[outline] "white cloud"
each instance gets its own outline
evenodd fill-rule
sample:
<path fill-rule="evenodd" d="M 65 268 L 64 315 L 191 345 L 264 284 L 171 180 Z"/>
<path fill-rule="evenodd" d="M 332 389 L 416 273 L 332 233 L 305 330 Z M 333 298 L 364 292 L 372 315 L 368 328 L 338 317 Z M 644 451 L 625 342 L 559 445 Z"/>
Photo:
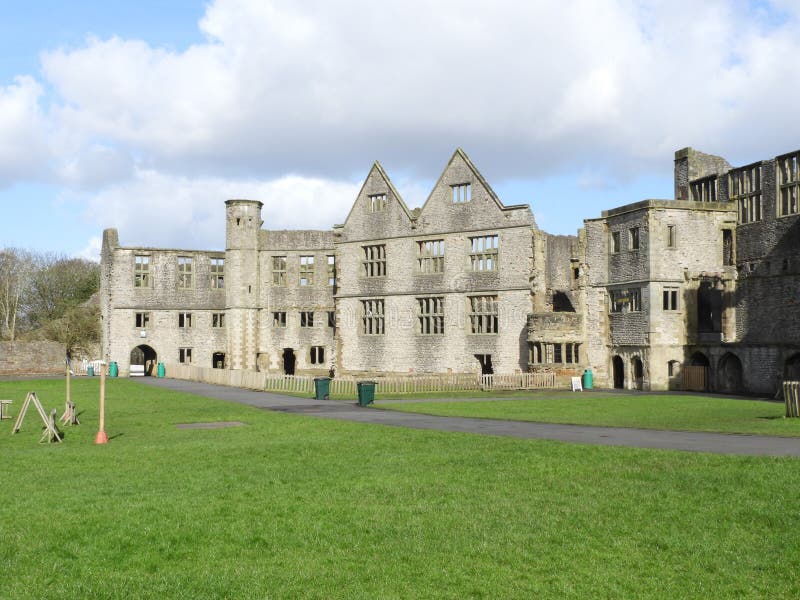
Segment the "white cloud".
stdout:
<path fill-rule="evenodd" d="M 269 181 L 239 180 L 201 177 L 192 179 L 167 175 L 153 171 L 138 171 L 132 181 L 110 187 L 88 198 L 87 207 L 89 217 L 101 227 L 115 227 L 120 229 L 122 245 L 162 246 L 195 249 L 224 249 L 225 219 L 224 200 L 231 198 L 261 199 L 265 204 L 262 216 L 268 229 L 328 229 L 343 219 L 356 197 L 360 184 L 294 176 L 287 176 Z"/>
<path fill-rule="evenodd" d="M 14 84 L 0 88 L 0 184 L 39 175 L 45 175 L 44 166 L 49 157 L 45 120 L 37 103 L 43 91 L 41 87 L 32 77 L 16 77 Z"/>
<path fill-rule="evenodd" d="M 73 258 L 80 258 L 95 262 L 99 262 L 102 245 L 102 241 L 101 237 L 93 236 L 89 240 L 84 248 L 73 254 Z"/>

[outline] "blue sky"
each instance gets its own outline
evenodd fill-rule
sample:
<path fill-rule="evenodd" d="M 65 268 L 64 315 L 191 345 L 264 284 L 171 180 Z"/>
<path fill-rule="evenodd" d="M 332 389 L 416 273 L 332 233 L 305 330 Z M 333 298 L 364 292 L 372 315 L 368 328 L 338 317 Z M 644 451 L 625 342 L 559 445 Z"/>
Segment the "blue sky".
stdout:
<path fill-rule="evenodd" d="M 574 234 L 584 219 L 599 216 L 601 210 L 646 198 L 672 197 L 672 152 L 687 145 L 724 156 L 737 165 L 800 148 L 795 106 L 800 86 L 792 58 L 800 49 L 799 7 L 794 0 L 675 2 L 501 0 L 489 7 L 476 0 L 387 0 L 383 3 L 263 0 L 97 2 L 33 0 L 25 4 L 3 0 L 0 40 L 0 244 L 94 257 L 103 227 L 118 227 L 123 244 L 220 248 L 223 244 L 222 202 L 231 196 L 263 199 L 267 228 L 326 227 L 342 220 L 373 160 L 379 159 L 410 206 L 420 206 L 455 147 L 463 147 L 506 204 L 530 203 L 540 227 L 553 233 Z"/>

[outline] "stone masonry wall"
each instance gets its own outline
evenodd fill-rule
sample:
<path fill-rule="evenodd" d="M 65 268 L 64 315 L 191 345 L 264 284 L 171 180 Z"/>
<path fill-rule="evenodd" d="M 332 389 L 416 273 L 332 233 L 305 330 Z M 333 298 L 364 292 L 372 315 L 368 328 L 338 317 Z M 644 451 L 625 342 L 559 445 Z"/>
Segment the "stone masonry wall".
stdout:
<path fill-rule="evenodd" d="M 65 365 L 66 349 L 64 345 L 57 342 L 45 341 L 15 341 L 13 342 L 0 342 L 0 376 L 27 375 L 63 375 L 65 371 Z"/>

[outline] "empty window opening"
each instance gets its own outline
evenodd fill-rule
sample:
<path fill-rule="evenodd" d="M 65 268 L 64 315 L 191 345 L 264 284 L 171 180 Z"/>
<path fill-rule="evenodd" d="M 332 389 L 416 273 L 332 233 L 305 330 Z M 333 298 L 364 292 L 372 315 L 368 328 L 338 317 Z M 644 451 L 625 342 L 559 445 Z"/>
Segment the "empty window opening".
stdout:
<path fill-rule="evenodd" d="M 663 291 L 663 302 L 662 306 L 663 310 L 668 311 L 678 311 L 678 288 L 665 288 Z"/>
<path fill-rule="evenodd" d="M 150 319 L 150 312 L 136 312 L 135 315 L 135 327 L 143 329 L 149 325 Z"/>
<path fill-rule="evenodd" d="M 335 255 L 327 255 L 327 268 L 328 282 L 328 286 L 336 286 L 336 272 Z"/>
<path fill-rule="evenodd" d="M 445 244 L 444 240 L 428 240 L 417 242 L 417 271 L 422 274 L 441 273 L 444 271 L 444 260 Z"/>
<path fill-rule="evenodd" d="M 667 247 L 672 248 L 676 247 L 676 229 L 675 225 L 667 225 L 666 242 Z"/>
<path fill-rule="evenodd" d="M 470 325 L 472 334 L 494 334 L 498 333 L 498 326 L 499 318 L 498 314 L 499 308 L 498 296 L 474 296 L 468 298 L 468 302 Z"/>
<path fill-rule="evenodd" d="M 287 256 L 272 256 L 272 280 L 273 286 L 284 287 L 286 284 Z"/>
<path fill-rule="evenodd" d="M 224 258 L 210 258 L 210 285 L 212 289 L 224 289 Z"/>
<path fill-rule="evenodd" d="M 499 245 L 499 235 L 490 235 L 470 238 L 470 251 L 471 269 L 474 272 L 493 271 L 497 270 L 497 264 Z"/>
<path fill-rule="evenodd" d="M 325 360 L 325 351 L 324 347 L 318 346 L 312 346 L 310 349 L 310 363 L 313 365 L 320 365 L 324 364 Z"/>
<path fill-rule="evenodd" d="M 179 348 L 179 362 L 181 363 L 190 364 L 192 361 L 192 348 Z"/>
<path fill-rule="evenodd" d="M 735 256 L 733 238 L 733 231 L 729 229 L 722 229 L 723 251 L 723 265 L 727 266 L 731 266 L 735 264 Z"/>
<path fill-rule="evenodd" d="M 418 298 L 418 323 L 417 332 L 424 335 L 439 335 L 444 334 L 444 297 L 429 297 L 427 298 Z"/>
<path fill-rule="evenodd" d="M 179 256 L 178 259 L 178 287 L 187 289 L 193 287 L 193 257 Z"/>
<path fill-rule="evenodd" d="M 335 311 L 328 311 L 327 314 L 327 324 L 328 328 L 335 328 L 336 324 L 336 315 Z"/>
<path fill-rule="evenodd" d="M 702 281 L 698 289 L 697 296 L 698 332 L 705 333 L 717 333 L 722 331 L 722 292 L 714 287 L 710 281 Z"/>
<path fill-rule="evenodd" d="M 179 328 L 192 328 L 192 313 L 186 312 L 178 313 L 178 324 Z"/>
<path fill-rule="evenodd" d="M 300 256 L 300 286 L 314 286 L 314 256 Z"/>
<path fill-rule="evenodd" d="M 361 333 L 367 335 L 383 335 L 385 332 L 384 309 L 384 299 L 374 299 L 370 300 L 361 300 L 362 310 L 362 322 Z"/>
<path fill-rule="evenodd" d="M 630 250 L 638 250 L 640 246 L 640 227 L 634 227 L 629 229 L 629 246 Z"/>
<path fill-rule="evenodd" d="M 611 233 L 611 253 L 619 253 L 621 249 L 621 235 L 619 231 L 616 231 Z"/>
<path fill-rule="evenodd" d="M 136 255 L 134 261 L 134 287 L 141 288 L 147 288 L 151 287 L 150 256 L 144 255 Z"/>
<path fill-rule="evenodd" d="M 283 370 L 286 375 L 295 375 L 295 369 L 296 359 L 294 351 L 292 348 L 284 348 L 282 356 Z"/>
<path fill-rule="evenodd" d="M 611 313 L 618 313 L 637 312 L 641 311 L 641 288 L 630 288 L 628 289 L 609 290 L 610 304 Z"/>
<path fill-rule="evenodd" d="M 471 201 L 471 183 L 460 183 L 462 184 L 451 185 L 452 193 L 452 198 L 453 202 L 457 204 Z"/>
<path fill-rule="evenodd" d="M 491 354 L 476 354 L 475 357 L 478 361 L 480 365 L 482 375 L 491 375 L 494 373 Z"/>
<path fill-rule="evenodd" d="M 225 353 L 220 352 L 216 352 L 212 354 L 212 364 L 213 368 L 218 369 L 225 369 Z"/>
<path fill-rule="evenodd" d="M 314 311 L 300 311 L 300 327 L 314 327 Z"/>
<path fill-rule="evenodd" d="M 362 275 L 365 277 L 382 277 L 386 275 L 386 249 L 385 245 L 372 245 L 368 246 L 362 246 Z"/>
<path fill-rule="evenodd" d="M 212 313 L 212 328 L 225 328 L 225 313 Z"/>
<path fill-rule="evenodd" d="M 778 212 L 779 216 L 786 216 L 800 213 L 800 153 L 793 154 L 780 157 L 776 160 L 778 174 L 779 200 L 778 205 Z"/>
<path fill-rule="evenodd" d="M 285 328 L 287 325 L 287 313 L 284 311 L 276 311 L 272 313 L 273 317 L 273 327 L 280 327 Z"/>
<path fill-rule="evenodd" d="M 387 196 L 385 192 L 380 194 L 373 194 L 368 196 L 368 212 L 373 213 L 379 212 L 383 212 L 386 208 L 387 204 Z"/>
<path fill-rule="evenodd" d="M 739 222 L 743 224 L 761 221 L 763 216 L 763 211 L 761 187 L 761 177 L 762 173 L 760 165 L 753 165 L 729 171 L 729 200 L 736 203 L 738 207 Z"/>

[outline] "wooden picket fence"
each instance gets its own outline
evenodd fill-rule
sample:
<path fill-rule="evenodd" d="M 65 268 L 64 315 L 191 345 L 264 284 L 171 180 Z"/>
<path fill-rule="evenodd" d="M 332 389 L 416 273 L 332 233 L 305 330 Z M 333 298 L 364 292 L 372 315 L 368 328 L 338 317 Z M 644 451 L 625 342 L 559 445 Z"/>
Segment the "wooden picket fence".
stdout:
<path fill-rule="evenodd" d="M 552 372 L 539 372 L 499 375 L 459 374 L 424 375 L 418 376 L 362 378 L 335 378 L 330 381 L 330 394 L 355 397 L 357 393 L 357 381 L 370 379 L 376 382 L 378 393 L 396 394 L 480 390 L 505 390 L 554 389 L 556 385 L 556 375 Z M 205 368 L 182 364 L 165 365 L 167 377 L 213 384 L 269 391 L 314 394 L 314 376 L 301 376 L 277 375 L 245 370 L 232 370 Z"/>
<path fill-rule="evenodd" d="M 783 392 L 786 409 L 786 417 L 790 417 L 795 418 L 800 417 L 800 382 L 796 381 L 785 381 L 783 384 Z"/>

